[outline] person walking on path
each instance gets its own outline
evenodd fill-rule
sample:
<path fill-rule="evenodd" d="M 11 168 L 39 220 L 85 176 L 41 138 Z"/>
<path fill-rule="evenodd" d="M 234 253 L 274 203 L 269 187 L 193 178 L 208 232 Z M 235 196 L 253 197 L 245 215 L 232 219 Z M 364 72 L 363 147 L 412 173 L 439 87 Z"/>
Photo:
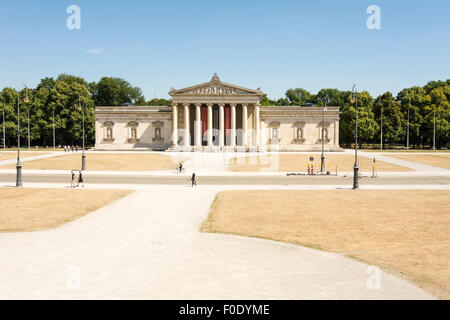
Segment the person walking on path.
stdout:
<path fill-rule="evenodd" d="M 75 186 L 75 174 L 73 169 L 71 172 L 71 188 L 74 188 Z"/>
<path fill-rule="evenodd" d="M 193 188 L 194 185 L 197 186 L 196 180 L 196 176 L 195 173 L 193 173 L 191 178 L 192 186 Z"/>
<path fill-rule="evenodd" d="M 84 186 L 84 182 L 82 174 L 82 172 L 80 169 L 79 172 L 78 181 L 77 188 L 81 182 L 82 186 L 83 188 Z"/>

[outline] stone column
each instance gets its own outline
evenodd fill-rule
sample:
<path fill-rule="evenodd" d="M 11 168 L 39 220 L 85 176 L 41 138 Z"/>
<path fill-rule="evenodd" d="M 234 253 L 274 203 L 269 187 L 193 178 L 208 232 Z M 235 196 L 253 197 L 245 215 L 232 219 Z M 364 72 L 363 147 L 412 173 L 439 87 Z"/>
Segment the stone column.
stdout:
<path fill-rule="evenodd" d="M 242 144 L 243 146 L 247 146 L 247 120 L 248 116 L 247 111 L 247 104 L 243 104 L 242 107 Z"/>
<path fill-rule="evenodd" d="M 231 104 L 231 130 L 230 134 L 231 146 L 236 146 L 236 104 Z"/>
<path fill-rule="evenodd" d="M 185 104 L 184 107 L 184 114 L 185 130 L 184 145 L 185 147 L 189 147 L 190 145 L 190 132 L 189 113 L 189 104 Z"/>
<path fill-rule="evenodd" d="M 196 109 L 196 114 L 195 133 L 195 146 L 200 147 L 201 147 L 202 143 L 201 144 L 202 138 L 202 128 L 201 111 L 201 107 L 200 103 L 195 105 Z"/>
<path fill-rule="evenodd" d="M 178 105 L 174 104 L 172 106 L 172 142 L 173 146 L 176 146 L 178 142 L 178 121 L 177 106 Z"/>
<path fill-rule="evenodd" d="M 207 123 L 207 144 L 210 148 L 211 147 L 213 143 L 213 138 L 212 140 L 213 135 L 212 122 L 212 104 L 208 104 L 207 107 L 208 114 Z"/>
<path fill-rule="evenodd" d="M 219 146 L 222 147 L 224 146 L 224 137 L 225 133 L 224 126 L 224 104 L 219 104 Z"/>
<path fill-rule="evenodd" d="M 255 139 L 255 146 L 258 147 L 259 147 L 260 143 L 260 106 L 259 104 L 255 104 L 255 134 L 256 132 Z"/>

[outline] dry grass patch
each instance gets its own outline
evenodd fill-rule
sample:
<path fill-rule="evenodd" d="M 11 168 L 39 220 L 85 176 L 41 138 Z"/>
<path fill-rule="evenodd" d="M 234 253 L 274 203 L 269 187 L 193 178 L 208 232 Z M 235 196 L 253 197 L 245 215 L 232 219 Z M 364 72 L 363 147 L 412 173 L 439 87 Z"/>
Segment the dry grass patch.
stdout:
<path fill-rule="evenodd" d="M 110 153 L 86 153 L 86 166 L 87 170 L 99 171 L 103 170 L 136 171 L 150 171 L 174 169 L 176 165 L 172 160 L 170 156 L 158 154 L 141 153 Z M 29 161 L 22 163 L 24 169 L 50 170 L 63 170 L 80 169 L 81 165 L 81 152 L 78 153 L 59 156 L 52 158 Z M 3 168 L 13 168 L 15 165 L 8 165 Z"/>
<path fill-rule="evenodd" d="M 19 232 L 53 228 L 81 217 L 106 205 L 130 193 L 132 191 L 120 190 L 93 190 L 71 189 L 46 189 L 2 188 L 0 191 L 0 232 Z"/>
<path fill-rule="evenodd" d="M 450 154 L 416 154 L 418 155 L 412 154 L 407 154 L 395 155 L 389 154 L 385 156 L 401 159 L 420 163 L 438 167 L 448 169 L 450 169 Z"/>
<path fill-rule="evenodd" d="M 320 154 L 306 155 L 308 154 L 292 154 L 275 153 L 256 157 L 250 157 L 240 158 L 236 157 L 231 159 L 228 168 L 229 171 L 242 172 L 276 171 L 283 172 L 306 172 L 310 156 L 314 157 L 313 163 L 316 170 L 320 169 Z M 354 156 L 347 154 L 341 154 L 325 153 L 325 167 L 333 172 L 336 172 L 336 164 L 338 172 L 349 172 L 353 171 L 354 160 Z M 411 171 L 411 169 L 377 160 L 376 165 L 377 172 L 384 172 Z M 367 172 L 372 172 L 373 158 L 359 156 L 360 171 Z"/>
<path fill-rule="evenodd" d="M 16 159 L 17 157 L 17 152 L 0 152 L 0 161 L 12 159 Z M 26 158 L 26 157 L 42 155 L 47 154 L 46 152 L 42 152 L 26 151 L 21 151 L 20 153 L 20 157 L 22 158 Z"/>
<path fill-rule="evenodd" d="M 440 297 L 450 298 L 450 190 L 433 191 L 429 190 L 357 190 L 303 191 L 294 190 L 290 191 L 226 191 L 219 193 L 211 208 L 209 216 L 200 229 L 205 232 L 218 232 L 265 238 L 307 246 L 333 252 L 343 253 L 389 270 L 402 273 Z"/>

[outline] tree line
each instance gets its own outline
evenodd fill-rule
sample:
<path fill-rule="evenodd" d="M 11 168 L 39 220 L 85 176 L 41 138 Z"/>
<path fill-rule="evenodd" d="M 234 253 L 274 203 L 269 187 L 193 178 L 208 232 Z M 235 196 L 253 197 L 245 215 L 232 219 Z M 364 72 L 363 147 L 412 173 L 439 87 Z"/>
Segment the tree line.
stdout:
<path fill-rule="evenodd" d="M 19 95 L 22 145 L 26 145 L 28 120 L 29 115 L 31 145 L 53 146 L 53 126 L 55 130 L 56 145 L 82 145 L 82 119 L 84 111 L 85 122 L 86 144 L 92 146 L 95 142 L 94 106 L 116 106 L 129 104 L 142 105 L 158 105 L 171 106 L 171 100 L 160 98 L 145 100 L 142 90 L 123 79 L 111 77 L 103 77 L 97 82 L 89 83 L 82 78 L 74 75 L 61 74 L 56 79 L 49 77 L 42 79 L 36 88 L 20 88 Z M 411 147 L 430 147 L 433 143 L 433 129 L 435 124 L 436 148 L 448 148 L 450 139 L 450 79 L 443 81 L 431 81 L 422 87 L 416 86 L 404 89 L 395 96 L 389 91 L 373 98 L 368 91 L 357 92 L 358 108 L 358 136 L 361 145 L 379 145 L 381 136 L 381 121 L 383 124 L 383 144 L 389 146 L 406 145 L 409 118 L 409 142 Z M 355 103 L 352 103 L 352 92 L 335 89 L 321 89 L 317 94 L 313 94 L 302 88 L 287 89 L 284 97 L 277 100 L 272 100 L 263 94 L 260 105 L 299 106 L 309 103 L 321 108 L 326 100 L 327 104 L 340 107 L 340 143 L 344 146 L 350 146 L 354 140 L 355 112 Z M 17 143 L 17 89 L 6 87 L 0 92 L 0 108 L 5 116 L 4 124 L 6 136 L 6 145 L 14 147 Z M 3 123 L 0 130 L 3 139 Z"/>

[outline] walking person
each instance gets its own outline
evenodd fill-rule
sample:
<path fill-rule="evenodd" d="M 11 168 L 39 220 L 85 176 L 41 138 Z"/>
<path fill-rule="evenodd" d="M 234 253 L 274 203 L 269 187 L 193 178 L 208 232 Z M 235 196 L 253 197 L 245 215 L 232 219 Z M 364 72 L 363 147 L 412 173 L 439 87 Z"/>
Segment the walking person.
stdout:
<path fill-rule="evenodd" d="M 73 169 L 71 172 L 71 186 L 69 187 L 74 188 L 75 186 L 75 174 Z"/>
<path fill-rule="evenodd" d="M 192 186 L 193 188 L 194 185 L 197 186 L 196 177 L 195 173 L 193 173 L 191 178 Z"/>
<path fill-rule="evenodd" d="M 78 181 L 77 188 L 81 182 L 82 186 L 83 188 L 84 186 L 84 182 L 82 174 L 82 172 L 80 169 L 79 172 Z"/>

